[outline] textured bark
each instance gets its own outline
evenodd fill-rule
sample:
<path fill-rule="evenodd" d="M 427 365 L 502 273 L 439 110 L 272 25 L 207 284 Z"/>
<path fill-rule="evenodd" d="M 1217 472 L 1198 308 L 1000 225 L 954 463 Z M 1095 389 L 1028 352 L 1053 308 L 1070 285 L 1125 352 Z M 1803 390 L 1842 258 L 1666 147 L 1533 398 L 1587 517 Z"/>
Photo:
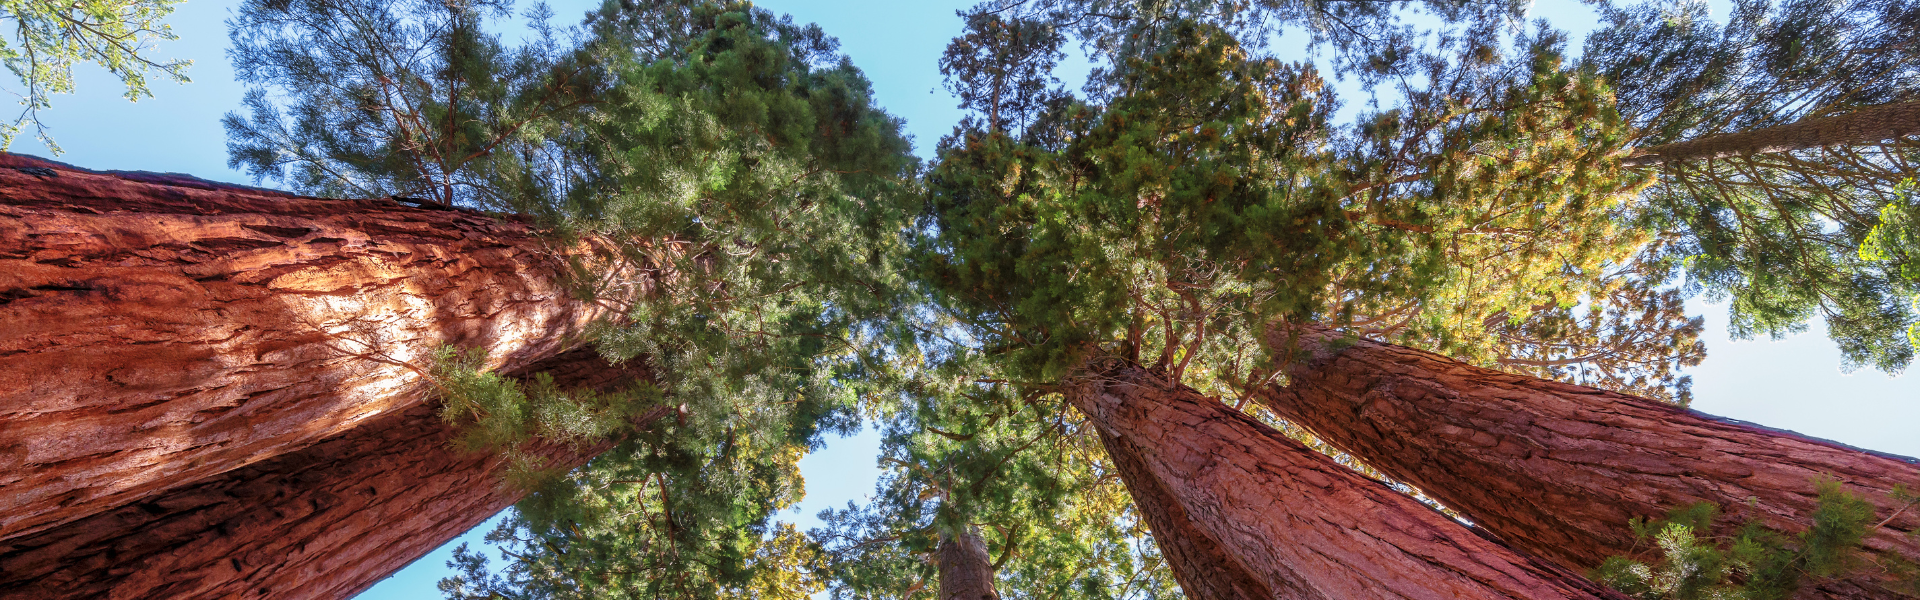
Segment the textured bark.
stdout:
<path fill-rule="evenodd" d="M 1622 161 L 1626 166 L 1640 166 L 1735 156 L 1784 152 L 1829 146 L 1874 144 L 1887 140 L 1920 135 L 1920 100 L 1859 109 L 1848 114 L 1802 120 L 1794 123 L 1657 146 L 1645 149 Z"/>
<path fill-rule="evenodd" d="M 1264 600 L 1275 597 L 1260 578 L 1224 547 L 1214 541 L 1193 521 L 1133 447 L 1110 435 L 1100 435 L 1109 457 L 1121 475 L 1136 509 L 1144 518 L 1184 595 L 1195 600 Z"/>
<path fill-rule="evenodd" d="M 504 462 L 491 453 L 460 453 L 450 450 L 451 431 L 428 405 L 418 405 L 377 418 L 341 436 L 33 535 L 0 542 L 0 599 L 241 598 L 346 598 L 370 586 L 517 500 L 521 494 L 500 484 Z M 590 350 L 568 352 L 524 369 L 549 372 L 561 386 L 610 390 L 646 376 L 639 368 L 609 366 Z M 578 465 L 603 448 L 548 447 L 536 451 L 557 465 Z"/>
<path fill-rule="evenodd" d="M 556 263 L 526 226 L 469 211 L 417 209 L 387 201 L 308 198 L 169 175 L 96 173 L 16 155 L 0 157 L 0 465 L 0 542 L 132 504 L 237 468 L 290 453 L 416 406 L 427 397 L 428 385 L 417 370 L 424 354 L 443 342 L 489 349 L 494 369 L 513 370 L 578 344 L 574 333 L 602 313 L 572 298 L 554 281 Z"/>
<path fill-rule="evenodd" d="M 1116 361 L 1076 379 L 1067 392 L 1068 400 L 1089 417 L 1112 447 L 1122 448 L 1115 461 L 1136 465 L 1120 471 L 1130 490 L 1158 490 L 1142 497 L 1176 507 L 1191 527 L 1174 530 L 1169 538 L 1188 541 L 1162 545 L 1177 572 L 1194 564 L 1183 547 L 1216 548 L 1227 559 L 1206 572 L 1178 574 L 1182 585 L 1228 573 L 1236 579 L 1197 598 L 1276 597 L 1309 599 L 1482 598 L 1619 598 L 1563 568 L 1532 558 L 1475 533 L 1465 525 L 1338 464 L 1280 433 L 1189 388 L 1170 384 L 1139 366 Z M 1237 581 L 1242 573 L 1254 581 Z"/>
<path fill-rule="evenodd" d="M 1290 385 L 1266 390 L 1262 400 L 1277 413 L 1397 480 L 1409 483 L 1515 546 L 1576 569 L 1595 568 L 1606 556 L 1629 553 L 1633 546 L 1629 518 L 1664 515 L 1670 509 L 1703 501 L 1714 502 L 1733 515 L 1760 519 L 1767 526 L 1790 532 L 1805 529 L 1816 501 L 1813 477 L 1833 476 L 1877 507 L 1877 519 L 1889 518 L 1901 507 L 1888 496 L 1894 485 L 1920 483 L 1920 467 L 1914 459 L 1877 453 L 1701 413 L 1642 398 L 1475 367 L 1431 353 L 1371 341 L 1339 342 L 1324 330 L 1300 328 L 1297 346 L 1279 336 L 1275 347 L 1296 347 L 1302 356 L 1289 367 Z M 1868 553 L 1920 556 L 1920 540 L 1906 534 L 1920 526 L 1920 515 L 1909 509 L 1866 540 Z M 1870 570 L 1864 580 L 1824 582 L 1818 588 L 1838 597 L 1894 597 L 1872 583 L 1886 575 Z"/>
<path fill-rule="evenodd" d="M 977 532 L 965 531 L 957 535 L 942 534 L 935 556 L 939 579 L 938 600 L 1000 600 L 995 585 L 993 565 L 985 544 Z"/>

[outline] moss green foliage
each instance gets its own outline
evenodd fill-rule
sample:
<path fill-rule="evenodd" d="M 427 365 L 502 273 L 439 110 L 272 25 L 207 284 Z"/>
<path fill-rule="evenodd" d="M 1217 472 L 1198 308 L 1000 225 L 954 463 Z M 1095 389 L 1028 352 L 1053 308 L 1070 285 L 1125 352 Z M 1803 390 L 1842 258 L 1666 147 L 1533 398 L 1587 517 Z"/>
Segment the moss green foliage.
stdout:
<path fill-rule="evenodd" d="M 547 372 L 534 373 L 527 381 L 517 381 L 486 369 L 485 352 L 444 346 L 434 354 L 431 371 L 442 401 L 441 416 L 459 429 L 455 445 L 464 451 L 504 451 L 511 462 L 507 483 L 526 489 L 537 489 L 551 484 L 566 471 L 551 468 L 532 452 L 539 444 L 562 444 L 580 449 L 617 437 L 639 419 L 667 417 L 659 389 L 649 382 L 636 382 L 626 391 L 603 393 L 592 390 L 559 388 Z"/>
<path fill-rule="evenodd" d="M 1857 555 L 1860 544 L 1875 526 L 1873 505 L 1843 489 L 1836 480 L 1816 480 L 1818 499 L 1807 530 L 1791 535 L 1768 529 L 1755 520 L 1733 528 L 1715 524 L 1721 517 L 1719 506 L 1703 502 L 1674 510 L 1664 519 L 1652 520 L 1636 518 L 1630 523 L 1636 538 L 1649 546 L 1635 555 L 1610 557 L 1592 574 L 1595 579 L 1642 600 L 1775 600 L 1787 598 L 1809 581 L 1846 575 L 1861 566 Z"/>
<path fill-rule="evenodd" d="M 152 96 L 146 76 L 153 71 L 184 84 L 190 60 L 162 60 L 154 58 L 152 45 L 158 41 L 177 39 L 163 21 L 181 0 L 84 0 L 76 1 L 8 0 L 0 3 L 0 21 L 6 21 L 11 34 L 0 38 L 0 62 L 19 79 L 24 88 L 15 92 L 23 109 L 11 122 L 0 123 L 0 152 L 8 149 L 24 126 L 32 125 L 38 138 L 56 155 L 61 151 L 38 120 L 39 111 L 52 107 L 52 95 L 74 91 L 72 68 L 77 63 L 93 63 L 103 68 L 123 83 L 128 101 Z"/>

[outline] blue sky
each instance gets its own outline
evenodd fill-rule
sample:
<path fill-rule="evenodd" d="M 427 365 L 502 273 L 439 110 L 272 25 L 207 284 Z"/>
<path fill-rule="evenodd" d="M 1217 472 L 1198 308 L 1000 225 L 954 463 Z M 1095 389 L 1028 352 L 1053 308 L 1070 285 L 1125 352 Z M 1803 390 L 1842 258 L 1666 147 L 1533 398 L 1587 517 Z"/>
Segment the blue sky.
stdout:
<path fill-rule="evenodd" d="M 241 173 L 228 169 L 220 116 L 238 106 L 243 91 L 227 65 L 225 25 L 233 2 L 189 0 L 169 19 L 182 40 L 161 46 L 159 55 L 193 59 L 192 84 L 154 83 L 155 98 L 131 104 L 121 98 L 117 82 L 91 66 L 80 69 L 77 94 L 55 98 L 55 108 L 42 115 L 67 153 L 57 159 L 87 168 L 179 172 L 219 181 L 252 183 Z M 1908 428 L 1920 423 L 1920 384 L 1913 376 L 1891 377 L 1875 372 L 1840 374 L 1838 353 L 1819 328 L 1781 341 L 1728 341 L 1725 308 L 1694 301 L 1689 310 L 1707 317 L 1709 354 L 1704 364 L 1689 371 L 1695 378 L 1696 409 L 1885 452 L 1920 456 L 1920 438 Z M 961 117 L 953 98 L 941 89 L 936 60 L 961 23 L 953 12 L 973 1 L 764 0 L 761 6 L 822 25 L 873 81 L 878 101 L 892 113 L 904 117 L 921 156 Z M 805 528 L 814 524 L 814 512 L 864 498 L 875 481 L 878 437 L 869 429 L 856 436 L 832 441 L 827 448 L 801 461 L 810 494 L 797 510 L 781 515 Z M 359 596 L 363 599 L 438 598 L 434 583 L 448 572 L 443 565 L 458 539 Z M 1538 3 L 1533 11 L 1566 29 L 1594 24 L 1577 1 L 1555 0 Z M 559 22 L 570 22 L 598 1 L 572 0 L 552 3 Z M 34 139 L 17 140 L 13 151 L 47 156 L 47 152 Z M 476 543 L 491 523 L 460 538 Z M 1275 48 L 1287 59 L 1302 58 L 1282 43 Z M 1360 99 L 1347 93 L 1351 107 Z"/>

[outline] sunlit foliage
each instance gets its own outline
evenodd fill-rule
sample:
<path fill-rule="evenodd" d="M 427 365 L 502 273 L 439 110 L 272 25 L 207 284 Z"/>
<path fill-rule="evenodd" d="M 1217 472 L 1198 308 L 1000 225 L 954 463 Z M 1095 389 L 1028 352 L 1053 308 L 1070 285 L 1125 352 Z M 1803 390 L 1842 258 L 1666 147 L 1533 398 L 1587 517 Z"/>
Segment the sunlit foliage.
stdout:
<path fill-rule="evenodd" d="M 23 88 L 14 92 L 23 110 L 9 122 L 0 123 L 0 151 L 7 150 L 24 127 L 32 126 L 38 138 L 56 155 L 61 151 L 39 119 L 39 111 L 52 107 L 52 95 L 74 92 L 73 66 L 77 63 L 93 63 L 105 69 L 125 86 L 125 98 L 136 101 L 152 95 L 146 77 L 153 71 L 182 84 L 189 81 L 185 73 L 193 61 L 156 59 L 153 46 L 156 42 L 178 39 L 163 21 L 181 0 L 82 0 L 78 1 L 8 0 L 0 3 L 0 22 L 10 26 L 11 36 L 0 36 L 0 62 L 19 79 Z"/>

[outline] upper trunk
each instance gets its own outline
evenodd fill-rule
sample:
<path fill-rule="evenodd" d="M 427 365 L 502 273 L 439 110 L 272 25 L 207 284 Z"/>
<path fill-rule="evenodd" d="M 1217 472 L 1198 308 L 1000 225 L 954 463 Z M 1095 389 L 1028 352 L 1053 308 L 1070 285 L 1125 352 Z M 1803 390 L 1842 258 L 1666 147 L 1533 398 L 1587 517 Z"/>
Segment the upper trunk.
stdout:
<path fill-rule="evenodd" d="M 1644 149 L 1622 162 L 1629 166 L 1641 166 L 1724 157 L 1782 152 L 1830 146 L 1872 144 L 1892 139 L 1920 135 L 1920 100 L 1859 109 L 1844 115 L 1807 119 L 1784 125 L 1713 136 Z"/>
<path fill-rule="evenodd" d="M 522 493 L 501 484 L 506 461 L 491 453 L 461 454 L 450 449 L 452 430 L 438 418 L 433 407 L 423 404 L 370 420 L 342 436 L 142 499 L 137 503 L 87 517 L 38 533 L 0 542 L 0 598 L 28 600 L 151 598 L 348 598 L 474 526 L 518 499 Z M 548 372 L 560 386 L 610 390 L 646 376 L 634 366 L 612 367 L 587 348 L 539 362 L 520 373 Z M 576 466 L 602 449 L 547 446 L 534 450 L 555 466 Z"/>
<path fill-rule="evenodd" d="M 957 535 L 942 534 L 936 553 L 936 561 L 939 579 L 939 600 L 998 600 L 994 577 L 994 568 L 984 542 L 976 531 L 967 530 Z"/>
<path fill-rule="evenodd" d="M 1213 589 L 1189 591 L 1200 598 L 1285 597 L 1315 599 L 1386 598 L 1593 598 L 1619 597 L 1557 566 L 1538 561 L 1484 537 L 1444 515 L 1347 468 L 1272 429 L 1185 386 L 1172 385 L 1137 365 L 1122 363 L 1078 378 L 1067 392 L 1068 400 L 1091 419 L 1111 449 L 1130 490 L 1148 492 L 1139 496 L 1154 532 L 1183 586 L 1205 580 Z"/>
<path fill-rule="evenodd" d="M 1635 547 L 1629 518 L 1665 515 L 1670 509 L 1703 501 L 1716 503 L 1736 516 L 1757 518 L 1776 530 L 1797 531 L 1806 528 L 1817 498 L 1813 478 L 1833 476 L 1877 507 L 1876 523 L 1901 508 L 1888 494 L 1896 484 L 1920 482 L 1916 461 L 1720 418 L 1637 397 L 1475 367 L 1431 353 L 1362 340 L 1347 344 L 1324 330 L 1300 328 L 1298 351 L 1305 357 L 1289 366 L 1290 386 L 1265 390 L 1262 400 L 1276 412 L 1392 477 L 1413 485 L 1512 544 L 1575 569 L 1595 568 L 1606 556 L 1627 554 Z M 1911 509 L 1867 538 L 1868 553 L 1920 555 L 1920 540 L 1906 534 L 1920 526 L 1920 515 Z M 1857 581 L 1821 582 L 1819 588 L 1844 597 L 1892 597 L 1890 592 Z M 1886 573 L 1870 572 L 1865 581 L 1886 581 Z M 1286 339 L 1276 337 L 1276 347 L 1288 348 Z"/>
<path fill-rule="evenodd" d="M 422 360 L 440 343 L 485 347 L 495 369 L 514 370 L 579 343 L 574 334 L 602 312 L 572 298 L 555 279 L 556 262 L 527 226 L 468 211 L 414 209 L 386 201 L 307 198 L 174 176 L 96 173 L 15 155 L 0 155 L 0 332 L 0 464 L 0 541 L 44 530 L 302 448 L 419 404 L 429 395 Z"/>
<path fill-rule="evenodd" d="M 1217 543 L 1190 517 L 1170 491 L 1155 476 L 1143 457 L 1130 445 L 1108 435 L 1100 435 L 1103 445 L 1127 489 L 1136 509 L 1144 518 L 1184 595 L 1195 600 L 1262 600 L 1275 597 L 1268 587 L 1228 549 Z"/>

